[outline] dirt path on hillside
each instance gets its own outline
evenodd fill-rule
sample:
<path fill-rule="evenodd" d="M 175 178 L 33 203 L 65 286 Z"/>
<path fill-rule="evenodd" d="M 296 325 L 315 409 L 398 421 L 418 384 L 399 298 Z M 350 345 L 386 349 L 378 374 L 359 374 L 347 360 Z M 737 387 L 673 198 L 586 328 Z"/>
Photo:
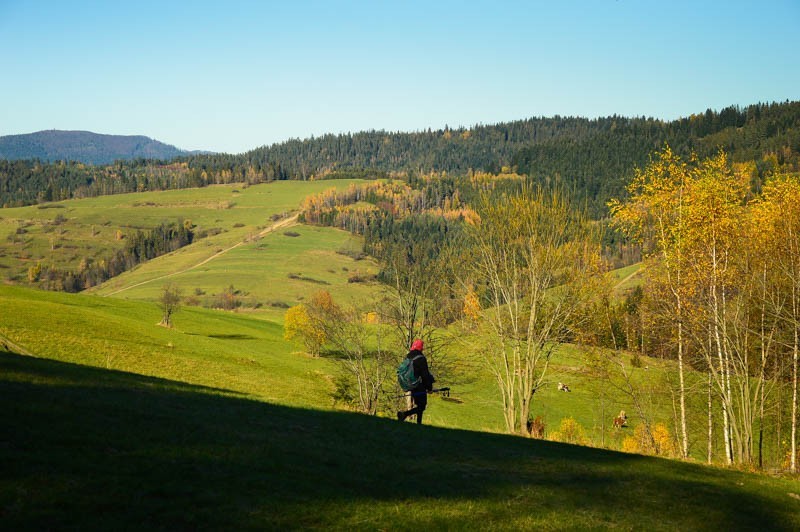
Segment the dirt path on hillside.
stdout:
<path fill-rule="evenodd" d="M 621 286 L 627 281 L 636 275 L 640 273 L 641 273 L 641 266 L 640 268 L 636 270 L 618 282 L 613 288 L 615 290 Z"/>
<path fill-rule="evenodd" d="M 105 296 L 110 296 L 115 295 L 130 289 L 185 273 L 202 266 L 236 248 L 252 241 L 252 238 L 248 238 L 220 251 L 196 264 L 178 271 L 134 284 L 107 294 Z M 256 238 L 260 238 L 270 233 L 280 229 L 290 227 L 297 224 L 299 213 L 290 217 L 279 221 L 261 231 Z"/>

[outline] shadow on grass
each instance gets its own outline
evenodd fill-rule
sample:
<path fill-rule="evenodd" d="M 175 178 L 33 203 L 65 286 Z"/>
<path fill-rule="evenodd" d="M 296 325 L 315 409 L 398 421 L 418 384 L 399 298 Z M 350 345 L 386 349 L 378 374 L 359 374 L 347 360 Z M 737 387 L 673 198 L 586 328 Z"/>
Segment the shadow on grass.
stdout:
<path fill-rule="evenodd" d="M 670 529 L 798 529 L 800 504 L 785 494 L 791 482 L 688 464 L 508 436 L 436 428 L 347 413 L 299 409 L 221 395 L 216 390 L 118 372 L 0 353 L 0 407 L 4 424 L 0 439 L 0 521 L 9 529 L 79 528 L 84 529 L 152 528 L 161 529 L 370 528 L 561 528 L 610 527 Z"/>

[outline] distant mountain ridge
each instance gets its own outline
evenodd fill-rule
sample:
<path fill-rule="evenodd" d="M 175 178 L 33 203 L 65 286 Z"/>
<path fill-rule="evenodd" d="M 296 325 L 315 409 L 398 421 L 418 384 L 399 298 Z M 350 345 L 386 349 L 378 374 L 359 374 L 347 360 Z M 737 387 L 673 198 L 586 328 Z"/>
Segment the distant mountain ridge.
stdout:
<path fill-rule="evenodd" d="M 115 135 L 101 134 L 85 131 L 46 130 L 28 134 L 0 136 L 0 159 L 14 160 L 37 159 L 49 162 L 59 160 L 77 161 L 88 164 L 100 165 L 112 163 L 116 160 L 128 160 L 140 158 L 149 159 L 168 159 L 193 154 L 142 135 Z"/>

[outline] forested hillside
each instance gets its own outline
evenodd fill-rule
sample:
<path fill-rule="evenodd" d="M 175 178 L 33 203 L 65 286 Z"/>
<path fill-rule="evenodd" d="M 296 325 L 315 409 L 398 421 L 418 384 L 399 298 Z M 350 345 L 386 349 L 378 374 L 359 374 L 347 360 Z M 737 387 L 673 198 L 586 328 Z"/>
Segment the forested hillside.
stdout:
<path fill-rule="evenodd" d="M 631 178 L 634 166 L 645 166 L 649 154 L 669 143 L 675 152 L 685 156 L 694 151 L 703 158 L 723 148 L 734 162 L 751 162 L 752 186 L 757 190 L 764 177 L 776 171 L 793 172 L 800 170 L 800 101 L 711 110 L 670 122 L 647 118 L 611 117 L 592 119 L 570 117 L 536 118 L 486 126 L 407 133 L 373 131 L 288 141 L 259 148 L 240 155 L 211 154 L 182 157 L 168 164 L 141 159 L 104 166 L 86 166 L 74 163 L 0 162 L 0 205 L 13 206 L 78 197 L 134 191 L 192 187 L 218 183 L 243 182 L 254 183 L 284 179 L 312 179 L 346 177 L 372 177 L 421 175 L 433 172 L 464 174 L 476 171 L 498 174 L 505 166 L 543 183 L 559 184 L 588 205 L 594 217 L 606 215 L 606 201 L 624 194 L 624 184 Z"/>
<path fill-rule="evenodd" d="M 187 154 L 182 150 L 144 136 L 105 135 L 84 131 L 71 131 L 49 130 L 29 134 L 0 136 L 0 159 L 16 160 L 23 159 L 37 159 L 43 161 L 54 161 L 61 160 L 76 161 L 88 164 L 109 164 L 119 159 L 133 159 L 138 158 L 167 160 Z"/>

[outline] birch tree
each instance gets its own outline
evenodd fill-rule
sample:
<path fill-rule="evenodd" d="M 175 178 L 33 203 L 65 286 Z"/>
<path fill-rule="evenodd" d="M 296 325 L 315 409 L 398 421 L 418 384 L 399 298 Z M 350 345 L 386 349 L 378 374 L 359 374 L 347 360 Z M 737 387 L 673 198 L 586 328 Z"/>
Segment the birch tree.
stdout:
<path fill-rule="evenodd" d="M 785 295 L 785 302 L 774 306 L 781 320 L 790 332 L 788 345 L 791 359 L 791 429 L 789 466 L 792 472 L 797 472 L 798 364 L 798 355 L 800 351 L 800 182 L 795 178 L 780 176 L 768 182 L 764 187 L 761 201 L 756 207 L 764 212 L 761 222 L 768 228 L 771 235 L 770 258 L 771 266 L 780 278 L 776 280 Z"/>
<path fill-rule="evenodd" d="M 665 315 L 670 318 L 674 328 L 679 380 L 680 427 L 680 442 L 681 456 L 688 457 L 689 445 L 687 422 L 685 373 L 686 369 L 685 306 L 685 272 L 686 268 L 684 252 L 685 228 L 685 199 L 686 189 L 692 178 L 689 166 L 667 146 L 655 155 L 645 169 L 636 169 L 634 177 L 627 189 L 629 197 L 625 202 L 611 201 L 610 207 L 616 226 L 632 239 L 643 246 L 645 260 L 651 267 L 658 263 L 663 274 L 662 280 L 670 296 Z"/>
<path fill-rule="evenodd" d="M 584 216 L 574 211 L 562 195 L 523 188 L 522 193 L 510 197 L 494 198 L 486 194 L 482 197 L 480 211 L 481 223 L 473 228 L 472 235 L 476 253 L 474 278 L 485 285 L 486 298 L 490 303 L 480 317 L 488 323 L 493 341 L 486 354 L 499 387 L 507 431 L 521 433 L 526 429 L 534 394 L 544 381 L 553 352 L 566 340 L 582 318 L 582 311 L 593 295 L 593 282 L 599 281 L 600 264 L 599 251 L 592 228 Z"/>

